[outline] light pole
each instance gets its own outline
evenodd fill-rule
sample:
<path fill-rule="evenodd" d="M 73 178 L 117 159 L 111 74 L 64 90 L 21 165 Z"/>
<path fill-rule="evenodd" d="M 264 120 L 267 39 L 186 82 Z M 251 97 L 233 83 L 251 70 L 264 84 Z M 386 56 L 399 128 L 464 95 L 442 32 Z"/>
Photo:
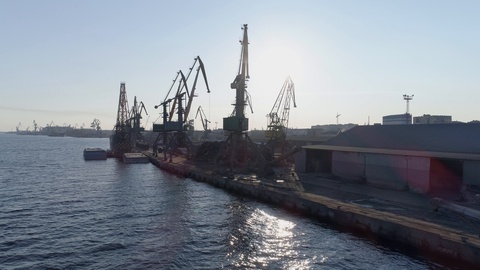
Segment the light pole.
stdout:
<path fill-rule="evenodd" d="M 413 99 L 414 95 L 408 95 L 404 94 L 403 97 L 404 100 L 406 100 L 406 114 L 409 114 L 409 101 Z"/>

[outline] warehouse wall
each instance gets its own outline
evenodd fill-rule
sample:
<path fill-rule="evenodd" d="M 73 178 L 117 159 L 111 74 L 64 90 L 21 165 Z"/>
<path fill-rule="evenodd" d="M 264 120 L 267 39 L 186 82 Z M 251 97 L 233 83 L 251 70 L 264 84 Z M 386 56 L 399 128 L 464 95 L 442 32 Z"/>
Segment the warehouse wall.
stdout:
<path fill-rule="evenodd" d="M 368 184 L 387 188 L 400 190 L 409 189 L 415 192 L 422 193 L 427 193 L 429 190 L 429 158 L 408 156 L 400 156 L 380 154 L 368 154 L 366 157 L 366 180 Z"/>
<path fill-rule="evenodd" d="M 407 185 L 407 162 L 405 156 L 398 156 L 379 154 L 368 154 L 366 161 L 366 180 L 368 184 L 375 186 L 379 186 L 388 188 L 392 189 L 403 190 Z"/>
<path fill-rule="evenodd" d="M 420 157 L 408 156 L 407 162 L 408 162 L 407 182 L 410 190 L 420 193 L 426 193 L 430 191 L 430 158 L 426 157 Z"/>
<path fill-rule="evenodd" d="M 347 152 L 332 151 L 332 175 L 340 178 L 352 180 L 365 181 L 365 154 L 361 153 Z"/>
<path fill-rule="evenodd" d="M 370 185 L 400 190 L 408 189 L 414 192 L 423 193 L 443 191 L 459 192 L 461 184 L 480 186 L 480 161 L 465 161 L 450 159 L 442 159 L 426 157 L 404 156 L 381 154 L 318 150 L 310 150 L 303 153 L 306 161 L 300 167 L 304 167 L 306 172 L 313 172 L 318 173 L 331 171 L 332 175 L 341 179 L 356 180 L 354 181 L 365 182 Z"/>
<path fill-rule="evenodd" d="M 480 161 L 467 160 L 463 160 L 463 184 L 470 185 L 480 186 Z"/>

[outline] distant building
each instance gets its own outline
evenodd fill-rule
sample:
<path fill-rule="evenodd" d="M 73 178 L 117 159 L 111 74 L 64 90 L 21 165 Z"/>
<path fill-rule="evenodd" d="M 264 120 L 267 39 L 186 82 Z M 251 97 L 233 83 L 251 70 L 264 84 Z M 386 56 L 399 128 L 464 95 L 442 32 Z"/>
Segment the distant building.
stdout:
<path fill-rule="evenodd" d="M 416 124 L 435 124 L 452 123 L 452 116 L 442 115 L 433 115 L 425 114 L 422 116 L 418 116 L 413 118 L 413 123 Z"/>
<path fill-rule="evenodd" d="M 408 113 L 404 114 L 392 115 L 383 116 L 383 125 L 399 125 L 412 124 L 412 115 Z"/>

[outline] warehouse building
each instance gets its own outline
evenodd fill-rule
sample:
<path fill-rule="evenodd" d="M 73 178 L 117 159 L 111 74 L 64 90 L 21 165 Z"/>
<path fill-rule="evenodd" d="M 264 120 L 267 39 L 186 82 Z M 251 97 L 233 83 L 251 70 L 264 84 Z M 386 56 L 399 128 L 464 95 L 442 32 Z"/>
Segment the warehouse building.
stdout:
<path fill-rule="evenodd" d="M 335 178 L 363 182 L 370 185 L 394 189 L 409 190 L 420 193 L 441 192 L 459 193 L 463 187 L 480 187 L 480 124 L 432 124 L 428 125 L 387 125 L 357 126 L 345 132 L 322 144 L 316 145 L 304 146 L 305 151 L 297 164 L 299 172 L 327 174 Z"/>

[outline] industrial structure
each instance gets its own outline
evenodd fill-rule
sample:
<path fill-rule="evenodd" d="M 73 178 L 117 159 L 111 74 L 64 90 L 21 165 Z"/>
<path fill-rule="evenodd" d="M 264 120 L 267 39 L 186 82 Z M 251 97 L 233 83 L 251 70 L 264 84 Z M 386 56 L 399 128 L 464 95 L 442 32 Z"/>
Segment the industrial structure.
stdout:
<path fill-rule="evenodd" d="M 150 147 L 145 141 L 142 133 L 145 129 L 141 126 L 140 121 L 142 118 L 142 112 L 147 113 L 143 102 L 137 102 L 136 95 L 134 98 L 134 104 L 131 109 L 129 109 L 126 91 L 126 87 L 124 82 L 121 82 L 120 87 L 120 91 L 117 114 L 117 118 L 113 133 L 110 137 L 110 148 L 113 156 L 119 158 L 123 158 L 125 153 L 129 153 L 137 149 L 146 150 Z"/>
<path fill-rule="evenodd" d="M 231 170 L 234 168 L 262 168 L 267 164 L 264 155 L 260 151 L 258 147 L 249 137 L 247 132 L 249 127 L 248 119 L 245 115 L 245 108 L 248 103 L 252 112 L 250 96 L 246 90 L 247 86 L 247 82 L 250 77 L 249 74 L 248 47 L 249 43 L 248 38 L 248 25 L 244 24 L 242 28 L 243 32 L 243 38 L 240 42 L 241 46 L 240 62 L 237 75 L 231 85 L 231 89 L 236 89 L 236 95 L 233 113 L 229 117 L 223 118 L 223 129 L 227 132 L 228 136 L 224 144 L 221 145 L 214 160 L 216 164 L 228 166 Z"/>
<path fill-rule="evenodd" d="M 267 125 L 267 129 L 264 136 L 268 139 L 267 146 L 271 150 L 271 155 L 275 156 L 276 153 L 283 154 L 290 146 L 287 140 L 286 141 L 290 109 L 290 103 L 293 102 L 293 107 L 296 107 L 294 83 L 289 76 L 285 81 L 269 114 L 267 114 L 268 121 Z"/>
<path fill-rule="evenodd" d="M 209 122 L 210 123 L 212 122 L 208 120 L 201 106 L 199 106 L 196 113 L 195 120 L 199 115 L 201 121 L 202 127 L 204 131 L 201 138 L 200 139 L 202 142 L 207 140 L 209 132 L 210 133 L 211 133 L 211 129 L 208 126 Z"/>
<path fill-rule="evenodd" d="M 289 117 L 290 109 L 290 104 L 292 100 L 294 108 L 296 107 L 295 95 L 295 91 L 294 84 L 289 76 L 285 81 L 275 102 L 270 112 L 267 116 L 268 118 L 267 130 L 265 132 L 265 137 L 271 140 L 276 141 L 281 140 L 285 140 L 288 126 Z"/>
<path fill-rule="evenodd" d="M 196 160 L 213 162 L 214 166 L 219 169 L 222 168 L 227 170 L 230 174 L 235 172 L 250 173 L 256 173 L 266 175 L 274 174 L 274 167 L 280 167 L 291 168 L 284 161 L 289 159 L 292 155 L 301 149 L 297 147 L 288 148 L 284 147 L 279 155 L 274 155 L 275 143 L 281 142 L 285 144 L 286 133 L 291 99 L 295 105 L 293 82 L 288 78 L 284 85 L 270 114 L 269 131 L 266 135 L 270 136 L 271 140 L 271 146 L 254 143 L 248 134 L 249 122 L 245 112 L 245 107 L 248 105 L 252 114 L 251 98 L 247 90 L 247 83 L 250 77 L 249 72 L 248 48 L 249 44 L 248 35 L 248 25 L 244 24 L 242 28 L 243 32 L 243 38 L 240 42 L 241 46 L 240 61 L 237 75 L 230 86 L 236 93 L 234 108 L 230 116 L 223 118 L 223 129 L 227 137 L 225 141 L 217 142 L 204 142 L 196 152 Z"/>
<path fill-rule="evenodd" d="M 114 132 L 110 138 L 110 148 L 114 156 L 118 158 L 122 157 L 124 153 L 130 152 L 132 149 L 132 140 L 131 127 L 128 122 L 129 118 L 129 111 L 125 83 L 121 82 L 120 86 L 120 90 L 118 106 L 116 123 L 114 127 Z"/>
<path fill-rule="evenodd" d="M 163 102 L 155 106 L 155 109 L 162 107 L 162 124 L 153 124 L 153 131 L 159 133 L 154 143 L 156 145 L 162 144 L 162 149 L 165 161 L 170 154 L 170 161 L 174 152 L 178 152 L 179 148 L 185 148 L 187 157 L 190 158 L 191 152 L 191 141 L 187 134 L 189 131 L 193 131 L 193 121 L 189 120 L 189 116 L 197 84 L 199 73 L 202 72 L 208 94 L 210 92 L 204 64 L 198 55 L 194 60 L 193 64 L 189 69 L 187 76 L 180 70 L 177 74 Z M 196 72 L 192 87 L 191 86 L 190 90 L 187 83 L 192 72 L 197 64 Z M 173 97 L 169 98 L 172 89 L 178 82 L 177 90 Z M 176 120 L 172 119 L 174 115 L 178 116 Z M 160 142 L 160 137 L 162 137 L 161 144 Z"/>
<path fill-rule="evenodd" d="M 130 112 L 130 116 L 127 121 L 127 125 L 131 126 L 131 136 L 132 144 L 139 149 L 148 150 L 149 146 L 144 137 L 142 133 L 144 130 L 140 122 L 142 118 L 142 112 L 145 112 L 148 116 L 148 112 L 147 112 L 143 102 L 137 102 L 136 95 L 134 98 L 134 104 Z"/>

